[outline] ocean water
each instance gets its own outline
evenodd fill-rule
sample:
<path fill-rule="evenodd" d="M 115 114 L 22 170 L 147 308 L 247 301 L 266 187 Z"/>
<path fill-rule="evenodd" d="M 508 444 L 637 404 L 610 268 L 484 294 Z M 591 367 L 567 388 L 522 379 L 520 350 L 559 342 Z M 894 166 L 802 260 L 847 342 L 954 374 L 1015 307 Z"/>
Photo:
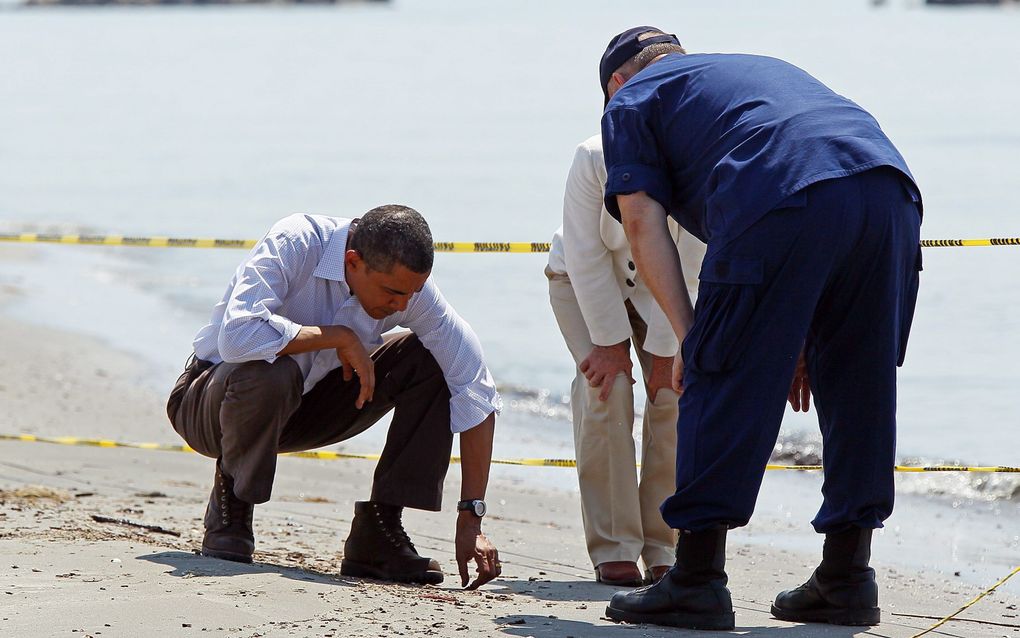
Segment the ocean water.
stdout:
<path fill-rule="evenodd" d="M 397 0 L 387 5 L 0 10 L 0 229 L 258 238 L 275 219 L 296 211 L 353 216 L 381 203 L 402 202 L 423 212 L 439 241 L 547 241 L 560 221 L 563 184 L 575 144 L 598 130 L 601 102 L 595 68 L 610 36 L 633 24 L 654 24 L 675 32 L 690 51 L 757 52 L 796 63 L 874 113 L 911 164 L 926 199 L 923 238 L 1020 237 L 1020 185 L 1015 164 L 1020 148 L 1020 11 L 1016 7 L 932 9 L 915 2 L 772 0 L 608 2 L 469 2 L 465 0 Z M 899 453 L 904 460 L 1020 466 L 1020 316 L 1020 247 L 927 249 L 917 316 L 900 384 Z M 142 383 L 169 387 L 243 251 L 10 245 L 0 250 L 32 258 L 3 261 L 0 285 L 23 289 L 6 313 L 103 338 L 113 347 L 139 354 L 151 370 Z M 449 300 L 478 332 L 509 407 L 500 427 L 499 453 L 512 456 L 573 457 L 565 398 L 573 372 L 548 305 L 543 255 L 438 255 L 434 276 Z M 900 482 L 903 490 L 979 499 L 1020 499 L 1010 477 L 916 477 Z M 814 416 L 788 414 L 782 433 L 786 457 L 817 452 Z M 351 442 L 349 449 L 369 450 L 383 439 L 377 434 Z"/>

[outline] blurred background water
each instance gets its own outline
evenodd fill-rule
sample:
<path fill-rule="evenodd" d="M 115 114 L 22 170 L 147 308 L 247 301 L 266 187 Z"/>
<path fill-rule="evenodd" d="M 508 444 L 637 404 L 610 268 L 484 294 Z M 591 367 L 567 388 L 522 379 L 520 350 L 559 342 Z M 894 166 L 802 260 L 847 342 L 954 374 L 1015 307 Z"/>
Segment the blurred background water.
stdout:
<path fill-rule="evenodd" d="M 676 33 L 689 51 L 764 53 L 794 62 L 874 114 L 908 160 L 926 197 L 923 238 L 1020 237 L 1020 185 L 1015 166 L 1020 147 L 1020 13 L 1016 7 L 932 9 L 915 2 L 772 0 L 597 2 L 587 0 L 494 2 L 458 0 L 399 0 L 380 5 L 2 10 L 0 14 L 0 230 L 259 238 L 274 220 L 295 211 L 353 217 L 380 203 L 407 203 L 425 214 L 439 241 L 547 241 L 560 222 L 562 189 L 575 144 L 597 131 L 602 103 L 595 69 L 609 37 L 628 26 L 649 23 Z M 1020 247 L 926 249 L 921 292 L 906 365 L 900 374 L 900 454 L 904 459 L 1019 465 L 1020 359 Z M 0 285 L 22 291 L 5 311 L 20 318 L 89 334 L 142 357 L 151 371 L 141 383 L 168 389 L 243 251 L 17 245 L 0 249 L 19 258 L 3 262 Z M 434 276 L 449 300 L 479 333 L 509 408 L 500 428 L 501 453 L 520 456 L 573 456 L 565 398 L 574 372 L 548 306 L 543 255 L 438 255 Z M 1017 497 L 1017 482 L 1000 477 L 911 477 L 905 489 L 970 497 Z M 817 452 L 815 417 L 787 414 L 782 439 L 789 457 Z M 379 431 L 349 448 L 369 451 L 383 439 Z M 66 434 L 99 435 L 98 421 Z"/>

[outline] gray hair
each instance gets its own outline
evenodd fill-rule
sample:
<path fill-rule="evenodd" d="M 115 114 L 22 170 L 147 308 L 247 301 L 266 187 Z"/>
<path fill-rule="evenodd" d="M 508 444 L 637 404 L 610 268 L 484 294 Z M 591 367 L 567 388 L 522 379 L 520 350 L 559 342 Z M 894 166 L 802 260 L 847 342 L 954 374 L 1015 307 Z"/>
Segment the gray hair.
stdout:
<path fill-rule="evenodd" d="M 432 269 L 434 257 L 433 239 L 428 224 L 418 212 L 409 207 L 393 204 L 388 204 L 371 209 L 360 218 L 350 240 L 350 248 L 358 252 L 370 268 L 378 272 L 390 272 L 397 263 L 418 274 L 428 273 Z"/>
<path fill-rule="evenodd" d="M 667 42 L 653 44 L 643 49 L 622 66 L 619 71 L 629 78 L 636 74 L 646 67 L 652 60 L 661 55 L 675 53 L 686 54 L 686 50 L 680 45 Z M 649 31 L 639 35 L 639 40 L 663 34 L 656 31 Z"/>

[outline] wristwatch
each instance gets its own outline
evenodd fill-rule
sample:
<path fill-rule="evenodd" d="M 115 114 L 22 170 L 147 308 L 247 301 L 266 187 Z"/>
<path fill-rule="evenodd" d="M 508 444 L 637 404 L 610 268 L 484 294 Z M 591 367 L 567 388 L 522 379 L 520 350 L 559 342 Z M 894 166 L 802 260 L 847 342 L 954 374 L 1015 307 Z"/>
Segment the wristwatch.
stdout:
<path fill-rule="evenodd" d="M 477 517 L 481 518 L 485 515 L 487 510 L 486 503 L 480 499 L 473 499 L 469 500 L 465 500 L 457 502 L 457 511 L 469 511 Z"/>

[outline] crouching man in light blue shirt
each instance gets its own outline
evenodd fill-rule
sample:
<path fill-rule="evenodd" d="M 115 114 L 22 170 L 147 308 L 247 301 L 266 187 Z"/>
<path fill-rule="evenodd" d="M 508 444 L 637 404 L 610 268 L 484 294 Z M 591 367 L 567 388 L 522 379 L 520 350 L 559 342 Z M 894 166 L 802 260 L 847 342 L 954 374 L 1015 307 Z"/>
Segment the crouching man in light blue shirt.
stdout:
<path fill-rule="evenodd" d="M 379 206 L 356 220 L 310 215 L 292 215 L 275 224 L 238 267 L 210 321 L 194 339 L 194 355 L 171 393 L 167 408 L 174 429 L 198 452 L 216 460 L 215 482 L 206 513 L 202 555 L 250 563 L 254 548 L 253 505 L 270 500 L 278 453 L 300 451 L 328 445 L 356 436 L 393 410 L 390 430 L 376 470 L 370 500 L 356 503 L 351 532 L 345 543 L 341 574 L 404 582 L 439 583 L 444 579 L 437 560 L 419 556 L 400 522 L 403 507 L 439 511 L 454 433 L 459 433 L 463 467 L 463 484 L 456 529 L 456 555 L 463 586 L 478 587 L 501 574 L 497 550 L 481 532 L 495 419 L 502 404 L 473 330 L 445 301 L 430 276 L 433 263 L 433 241 L 427 222 L 415 211 L 400 205 Z M 467 566 L 474 560 L 478 576 L 471 581 Z M 382 336 L 399 325 L 410 330 Z"/>

